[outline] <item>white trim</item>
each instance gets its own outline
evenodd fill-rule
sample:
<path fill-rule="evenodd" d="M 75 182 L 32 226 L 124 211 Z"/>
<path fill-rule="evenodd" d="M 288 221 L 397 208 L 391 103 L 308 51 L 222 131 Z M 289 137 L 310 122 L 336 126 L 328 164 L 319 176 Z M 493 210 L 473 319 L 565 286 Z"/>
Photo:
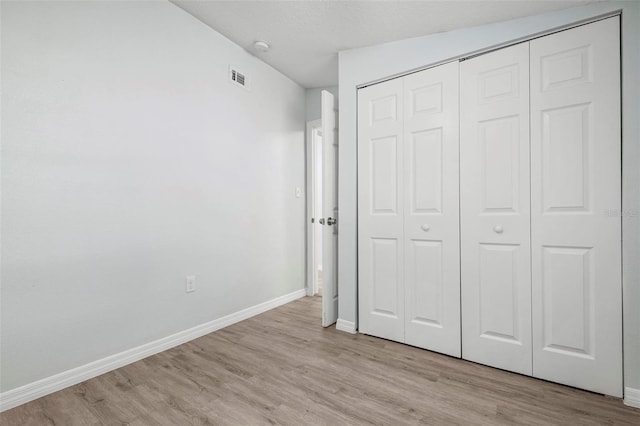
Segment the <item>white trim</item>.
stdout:
<path fill-rule="evenodd" d="M 624 394 L 624 404 L 631 407 L 640 408 L 640 389 L 634 389 L 626 386 Z"/>
<path fill-rule="evenodd" d="M 356 334 L 356 327 L 355 322 L 348 321 L 338 318 L 336 324 L 336 329 L 340 331 L 345 332 L 352 334 Z"/>
<path fill-rule="evenodd" d="M 108 372 L 179 345 L 254 316 L 303 297 L 307 294 L 304 288 L 293 292 L 191 328 L 157 340 L 57 374 L 2 393 L 0 393 L 0 412 L 4 411 Z"/>

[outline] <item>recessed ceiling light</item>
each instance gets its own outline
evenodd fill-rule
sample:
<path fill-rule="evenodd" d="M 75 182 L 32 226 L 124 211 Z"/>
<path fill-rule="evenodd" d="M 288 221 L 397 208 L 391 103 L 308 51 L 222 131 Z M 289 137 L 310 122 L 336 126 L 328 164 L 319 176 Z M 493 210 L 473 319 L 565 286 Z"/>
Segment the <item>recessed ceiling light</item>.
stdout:
<path fill-rule="evenodd" d="M 254 48 L 259 51 L 262 52 L 266 52 L 268 51 L 270 47 L 268 43 L 264 41 L 258 41 L 254 42 Z"/>

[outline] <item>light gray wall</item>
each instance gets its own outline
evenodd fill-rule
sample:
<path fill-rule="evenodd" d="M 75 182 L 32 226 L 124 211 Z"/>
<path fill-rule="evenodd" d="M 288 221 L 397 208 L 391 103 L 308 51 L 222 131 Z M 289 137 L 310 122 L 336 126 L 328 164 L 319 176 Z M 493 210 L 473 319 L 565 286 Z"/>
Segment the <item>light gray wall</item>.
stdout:
<path fill-rule="evenodd" d="M 305 90 L 169 2 L 2 2 L 2 156 L 1 391 L 5 391 L 137 346 L 304 288 L 304 198 L 295 198 L 295 186 L 304 187 Z M 245 71 L 253 82 L 250 92 L 227 82 L 229 63 Z M 189 273 L 197 276 L 197 291 L 186 295 L 184 280 Z"/>
<path fill-rule="evenodd" d="M 319 119 L 321 119 L 321 93 L 323 89 L 331 93 L 337 97 L 338 95 L 338 86 L 331 86 L 331 87 L 308 89 L 306 89 L 306 120 L 307 122 Z"/>
<path fill-rule="evenodd" d="M 340 122 L 339 199 L 341 226 L 339 237 L 339 291 L 340 295 L 339 318 L 344 321 L 357 322 L 357 188 L 356 113 L 357 97 L 356 86 L 509 42 L 531 37 L 541 33 L 619 10 L 623 11 L 622 27 L 623 75 L 623 202 L 625 213 L 623 219 L 623 267 L 625 386 L 640 390 L 640 261 L 640 149 L 640 78 L 640 3 L 633 1 L 615 1 L 599 3 L 521 19 L 422 37 L 360 49 L 340 52 L 339 59 L 339 114 Z"/>

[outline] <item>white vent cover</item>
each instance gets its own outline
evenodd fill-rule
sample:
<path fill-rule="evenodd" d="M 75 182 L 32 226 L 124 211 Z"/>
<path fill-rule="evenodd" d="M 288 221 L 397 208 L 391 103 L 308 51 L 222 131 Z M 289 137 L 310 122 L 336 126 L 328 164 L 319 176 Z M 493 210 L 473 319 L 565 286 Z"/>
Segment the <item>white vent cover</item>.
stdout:
<path fill-rule="evenodd" d="M 240 72 L 236 67 L 230 65 L 229 70 L 229 74 L 230 82 L 234 84 L 242 87 L 248 90 L 248 85 L 249 81 L 245 73 Z"/>

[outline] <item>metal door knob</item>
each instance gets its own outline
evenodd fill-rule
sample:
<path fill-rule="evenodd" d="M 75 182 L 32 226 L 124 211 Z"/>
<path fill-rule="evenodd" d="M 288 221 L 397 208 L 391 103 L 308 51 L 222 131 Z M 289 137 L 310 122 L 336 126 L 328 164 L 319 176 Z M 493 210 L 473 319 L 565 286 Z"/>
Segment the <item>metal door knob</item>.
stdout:
<path fill-rule="evenodd" d="M 327 220 L 327 225 L 331 226 L 332 225 L 336 224 L 337 220 L 333 218 L 329 217 Z"/>
<path fill-rule="evenodd" d="M 325 221 L 324 217 L 323 219 L 322 217 L 320 220 L 319 218 L 319 223 L 322 225 L 324 225 Z"/>
<path fill-rule="evenodd" d="M 499 225 L 496 225 L 493 229 L 494 232 L 498 234 L 504 233 L 503 232 L 503 227 Z"/>
<path fill-rule="evenodd" d="M 424 232 L 428 232 L 430 230 L 430 226 L 427 224 L 423 224 L 421 227 L 421 228 Z"/>

